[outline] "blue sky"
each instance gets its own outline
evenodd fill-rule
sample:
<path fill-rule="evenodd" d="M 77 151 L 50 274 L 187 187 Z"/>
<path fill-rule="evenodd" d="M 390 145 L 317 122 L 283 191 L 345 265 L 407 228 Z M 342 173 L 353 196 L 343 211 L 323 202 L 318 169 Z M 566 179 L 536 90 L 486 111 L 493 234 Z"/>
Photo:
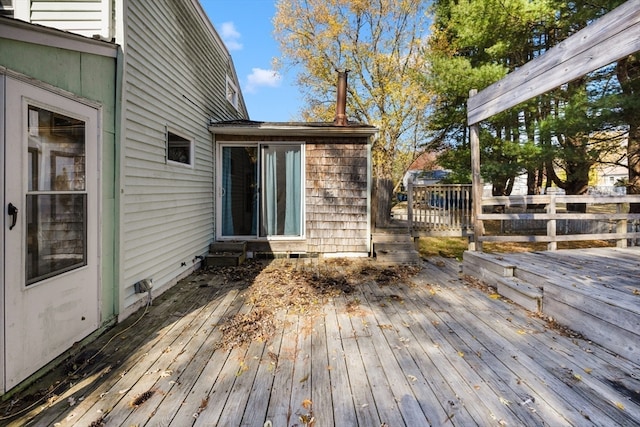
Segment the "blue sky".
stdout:
<path fill-rule="evenodd" d="M 251 119 L 262 121 L 278 121 L 283 122 L 295 120 L 298 116 L 303 102 L 301 94 L 294 85 L 295 74 L 291 72 L 280 74 L 273 71 L 272 60 L 280 54 L 277 44 L 272 35 L 273 31 L 272 19 L 275 13 L 275 0 L 199 0 L 230 52 L 240 81 L 241 89 Z"/>

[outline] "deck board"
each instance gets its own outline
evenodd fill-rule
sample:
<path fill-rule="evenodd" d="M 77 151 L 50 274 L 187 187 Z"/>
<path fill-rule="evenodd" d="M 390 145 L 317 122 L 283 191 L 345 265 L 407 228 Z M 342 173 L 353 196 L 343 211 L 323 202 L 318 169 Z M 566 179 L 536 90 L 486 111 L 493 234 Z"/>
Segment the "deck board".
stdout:
<path fill-rule="evenodd" d="M 420 273 L 408 281 L 382 285 L 371 279 L 355 285 L 353 293 L 325 298 L 318 312 L 301 314 L 293 310 L 277 312 L 277 333 L 267 342 L 255 341 L 229 351 L 219 345 L 222 339 L 221 325 L 234 314 L 250 312 L 252 305 L 246 298 L 246 287 L 210 280 L 217 288 L 180 285 L 163 295 L 135 327 L 115 339 L 94 362 L 94 371 L 57 392 L 58 400 L 49 407 L 42 405 L 9 422 L 8 426 L 86 426 L 101 420 L 108 426 L 263 426 L 267 419 L 275 426 L 304 426 L 302 416 L 314 416 L 316 426 L 422 426 L 515 425 L 540 426 L 640 425 L 640 366 L 582 338 L 549 328 L 545 320 L 534 316 L 508 300 L 490 295 L 461 278 L 457 261 L 438 259 L 424 262 Z M 322 267 L 321 261 L 277 260 L 265 268 L 291 268 L 340 271 L 340 266 Z M 580 276 L 589 275 L 591 260 L 577 253 L 573 258 Z M 560 262 L 552 257 L 547 261 L 556 274 L 569 274 L 571 259 Z M 97 347 L 134 320 L 129 320 L 94 342 Z M 614 252 L 610 259 L 612 267 L 633 264 L 634 258 L 618 261 Z M 130 404 L 145 391 L 154 392 L 136 408 Z M 59 380 L 55 372 L 41 380 L 40 388 Z M 543 270 L 545 256 L 535 255 L 530 259 Z M 26 398 L 28 390 L 14 398 Z"/>

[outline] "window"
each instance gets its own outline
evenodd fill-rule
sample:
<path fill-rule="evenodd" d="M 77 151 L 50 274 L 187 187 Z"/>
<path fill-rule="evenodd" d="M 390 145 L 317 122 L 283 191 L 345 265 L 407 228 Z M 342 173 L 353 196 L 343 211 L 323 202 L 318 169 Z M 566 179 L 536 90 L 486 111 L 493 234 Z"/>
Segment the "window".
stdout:
<path fill-rule="evenodd" d="M 168 130 L 167 133 L 167 163 L 178 163 L 190 166 L 194 165 L 193 158 L 194 153 L 193 146 L 193 141 Z"/>
<path fill-rule="evenodd" d="M 221 149 L 221 163 L 219 179 L 221 184 L 220 215 L 220 225 L 221 235 L 226 237 L 237 236 L 274 239 L 283 238 L 301 238 L 304 233 L 304 145 L 296 143 L 243 144 L 224 145 Z"/>
<path fill-rule="evenodd" d="M 0 0 L 0 16 L 10 17 L 10 18 L 14 17 L 14 13 L 13 2 L 12 0 Z"/>
<path fill-rule="evenodd" d="M 233 82 L 231 78 L 227 75 L 226 82 L 226 98 L 229 103 L 236 109 L 238 108 L 238 90 L 236 86 Z"/>
<path fill-rule="evenodd" d="M 28 183 L 25 210 L 27 214 L 26 257 L 26 284 L 29 285 L 74 269 L 87 265 L 87 207 L 85 139 L 86 122 L 38 107 L 30 105 L 28 109 L 28 159 L 27 168 Z"/>

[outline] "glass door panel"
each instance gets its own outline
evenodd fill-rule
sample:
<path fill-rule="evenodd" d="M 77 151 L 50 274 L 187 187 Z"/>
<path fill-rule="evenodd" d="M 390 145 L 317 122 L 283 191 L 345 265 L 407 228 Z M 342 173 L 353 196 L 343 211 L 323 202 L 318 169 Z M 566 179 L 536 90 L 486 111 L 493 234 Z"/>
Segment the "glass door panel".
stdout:
<path fill-rule="evenodd" d="M 261 149 L 262 159 L 262 182 L 263 186 L 262 201 L 261 236 L 300 236 L 302 232 L 301 197 L 302 191 L 302 182 L 301 145 L 262 145 Z"/>
<path fill-rule="evenodd" d="M 28 106 L 28 146 L 26 212 L 26 285 L 87 265 L 87 253 L 86 249 L 87 235 L 86 219 L 87 213 L 87 194 L 85 186 L 85 122 L 34 106 Z"/>
<path fill-rule="evenodd" d="M 257 203 L 258 186 L 257 181 L 258 151 L 256 146 L 223 146 L 222 151 L 222 194 L 221 201 L 222 205 L 221 214 L 222 236 L 256 236 L 258 223 L 257 214 L 258 210 Z"/>

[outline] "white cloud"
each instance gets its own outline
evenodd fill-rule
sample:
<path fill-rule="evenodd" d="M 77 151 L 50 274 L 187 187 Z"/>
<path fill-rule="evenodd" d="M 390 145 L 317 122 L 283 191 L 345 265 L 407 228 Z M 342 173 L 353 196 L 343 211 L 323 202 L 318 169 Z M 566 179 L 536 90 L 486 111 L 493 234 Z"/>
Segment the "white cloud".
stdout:
<path fill-rule="evenodd" d="M 220 34 L 225 44 L 229 50 L 240 50 L 244 47 L 240 41 L 241 35 L 237 30 L 233 22 L 223 22 L 220 27 Z"/>
<path fill-rule="evenodd" d="M 245 89 L 246 93 L 255 93 L 259 87 L 276 87 L 280 86 L 281 78 L 280 74 L 273 70 L 270 70 L 258 68 L 253 68 L 251 74 L 247 76 L 247 83 Z"/>

